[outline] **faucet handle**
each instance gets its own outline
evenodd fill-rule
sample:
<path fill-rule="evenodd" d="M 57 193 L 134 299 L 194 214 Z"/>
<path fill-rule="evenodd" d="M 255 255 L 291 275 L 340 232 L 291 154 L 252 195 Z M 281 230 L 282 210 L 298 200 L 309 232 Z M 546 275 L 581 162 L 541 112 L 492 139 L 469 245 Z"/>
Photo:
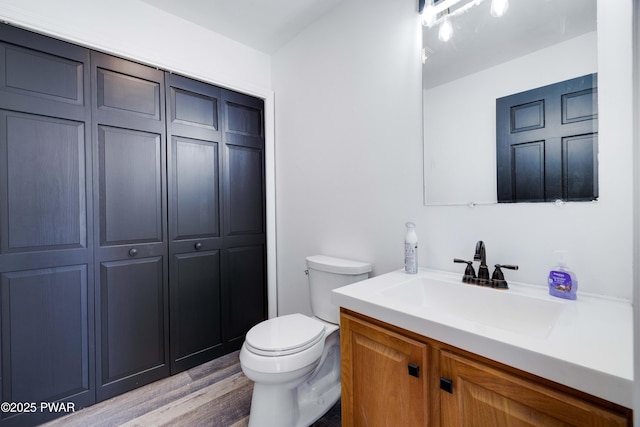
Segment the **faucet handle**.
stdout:
<path fill-rule="evenodd" d="M 504 265 L 496 264 L 495 269 L 492 275 L 491 282 L 492 280 L 492 286 L 497 288 L 504 289 L 508 289 L 508 285 L 505 279 L 501 268 L 504 268 L 514 270 L 518 270 L 519 267 L 516 265 Z"/>
<path fill-rule="evenodd" d="M 466 263 L 467 265 L 465 272 L 463 276 L 462 281 L 466 283 L 471 283 L 476 277 L 475 269 L 474 269 L 473 265 L 473 261 L 468 261 L 456 258 L 454 258 L 453 262 L 456 263 Z"/>

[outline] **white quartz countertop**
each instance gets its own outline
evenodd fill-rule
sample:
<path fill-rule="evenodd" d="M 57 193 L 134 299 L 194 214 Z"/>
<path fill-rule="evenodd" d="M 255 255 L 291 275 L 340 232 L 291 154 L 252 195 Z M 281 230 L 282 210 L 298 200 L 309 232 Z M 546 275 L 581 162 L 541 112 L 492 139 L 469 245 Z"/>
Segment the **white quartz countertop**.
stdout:
<path fill-rule="evenodd" d="M 467 287 L 479 288 L 484 292 L 505 292 L 562 304 L 553 327 L 543 335 L 532 334 L 526 330 L 518 331 L 519 323 L 497 318 L 509 328 L 494 327 L 458 316 L 447 309 L 430 308 L 389 297 L 397 285 L 421 277 L 433 279 L 456 286 L 460 283 L 462 275 L 422 269 L 415 276 L 399 270 L 333 290 L 331 299 L 334 304 L 416 333 L 471 352 L 627 407 L 632 408 L 633 370 L 633 323 L 632 306 L 629 301 L 578 293 L 578 299 L 574 301 L 551 297 L 544 287 L 528 285 L 509 281 L 509 290 L 483 288 L 469 284 L 453 288 L 458 292 L 466 292 Z M 490 297 L 497 294 L 485 294 Z"/>

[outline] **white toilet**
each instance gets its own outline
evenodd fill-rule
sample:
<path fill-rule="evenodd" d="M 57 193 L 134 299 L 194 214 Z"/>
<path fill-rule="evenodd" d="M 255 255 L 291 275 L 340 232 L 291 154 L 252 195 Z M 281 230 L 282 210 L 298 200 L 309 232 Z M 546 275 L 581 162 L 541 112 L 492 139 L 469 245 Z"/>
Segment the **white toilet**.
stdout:
<path fill-rule="evenodd" d="M 306 427 L 324 415 L 340 398 L 341 388 L 340 365 L 339 308 L 331 303 L 331 290 L 367 278 L 371 269 L 371 264 L 318 255 L 306 257 L 311 306 L 315 317 L 298 314 L 285 315 L 264 321 L 250 329 L 240 352 L 241 367 L 246 376 L 254 382 L 249 427 Z"/>

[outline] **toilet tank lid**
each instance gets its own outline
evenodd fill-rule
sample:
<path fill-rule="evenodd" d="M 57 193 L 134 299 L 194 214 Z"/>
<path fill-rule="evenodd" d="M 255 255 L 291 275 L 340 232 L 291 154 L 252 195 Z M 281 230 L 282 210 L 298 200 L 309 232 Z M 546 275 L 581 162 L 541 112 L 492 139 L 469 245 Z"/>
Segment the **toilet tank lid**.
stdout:
<path fill-rule="evenodd" d="M 355 275 L 360 274 L 367 273 L 372 270 L 372 266 L 368 263 L 350 260 L 321 255 L 315 255 L 306 257 L 306 263 L 308 268 L 331 273 Z"/>

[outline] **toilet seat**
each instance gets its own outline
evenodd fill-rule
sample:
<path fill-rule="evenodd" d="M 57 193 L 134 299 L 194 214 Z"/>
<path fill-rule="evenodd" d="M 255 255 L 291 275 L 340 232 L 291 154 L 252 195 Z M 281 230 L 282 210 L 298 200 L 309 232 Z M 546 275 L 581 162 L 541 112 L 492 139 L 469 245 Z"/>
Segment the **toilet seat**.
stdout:
<path fill-rule="evenodd" d="M 260 323 L 249 330 L 245 339 L 245 344 L 248 350 L 254 354 L 271 357 L 282 356 L 298 353 L 310 348 L 322 341 L 325 333 L 325 325 L 321 322 L 313 318 L 298 313 L 269 319 Z"/>

